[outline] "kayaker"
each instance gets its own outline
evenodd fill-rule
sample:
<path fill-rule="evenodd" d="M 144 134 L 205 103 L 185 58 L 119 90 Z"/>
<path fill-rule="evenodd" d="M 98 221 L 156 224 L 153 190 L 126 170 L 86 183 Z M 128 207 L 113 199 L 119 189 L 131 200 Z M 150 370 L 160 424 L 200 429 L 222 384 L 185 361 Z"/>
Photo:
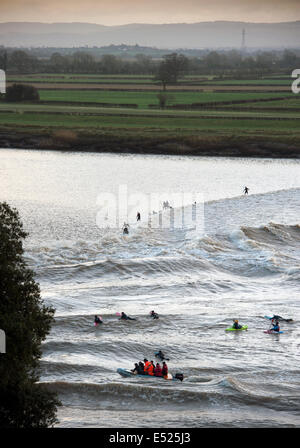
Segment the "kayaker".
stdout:
<path fill-rule="evenodd" d="M 240 326 L 237 319 L 235 320 L 234 321 L 232 328 L 237 329 L 241 329 L 242 328 L 241 324 Z"/>
<path fill-rule="evenodd" d="M 160 377 L 164 376 L 162 375 L 162 371 L 161 367 L 159 363 L 157 363 L 154 370 L 154 375 Z"/>
<path fill-rule="evenodd" d="M 103 322 L 96 314 L 95 317 L 94 321 L 95 325 L 102 324 Z"/>
<path fill-rule="evenodd" d="M 121 312 L 121 316 L 120 319 L 125 320 L 137 320 L 134 318 L 132 318 L 127 315 L 123 312 Z"/>
<path fill-rule="evenodd" d="M 159 315 L 153 310 L 150 312 L 150 316 L 154 319 L 159 319 Z"/>
<path fill-rule="evenodd" d="M 274 325 L 273 323 L 273 327 L 269 330 L 272 331 L 279 332 L 280 330 L 279 323 L 277 319 Z"/>
<path fill-rule="evenodd" d="M 162 370 L 162 376 L 165 377 L 168 375 L 168 367 L 165 361 L 163 361 Z"/>

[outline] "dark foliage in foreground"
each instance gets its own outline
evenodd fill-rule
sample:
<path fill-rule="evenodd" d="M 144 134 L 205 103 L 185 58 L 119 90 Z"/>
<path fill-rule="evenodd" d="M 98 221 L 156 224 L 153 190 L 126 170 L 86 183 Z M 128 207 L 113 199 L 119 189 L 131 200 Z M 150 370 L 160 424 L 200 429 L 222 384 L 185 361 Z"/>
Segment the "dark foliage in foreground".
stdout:
<path fill-rule="evenodd" d="M 34 279 L 34 272 L 27 267 L 23 257 L 23 241 L 26 236 L 17 210 L 12 208 L 5 202 L 0 204 L 0 328 L 5 331 L 6 339 L 6 353 L 0 355 L 0 428 L 7 428 L 11 427 L 18 428 L 46 427 L 51 426 L 56 422 L 56 411 L 59 404 L 55 394 L 45 389 L 42 384 L 37 384 L 38 376 L 39 360 L 41 356 L 41 343 L 46 337 L 50 330 L 54 314 L 54 309 L 44 305 L 41 299 L 39 286 Z"/>

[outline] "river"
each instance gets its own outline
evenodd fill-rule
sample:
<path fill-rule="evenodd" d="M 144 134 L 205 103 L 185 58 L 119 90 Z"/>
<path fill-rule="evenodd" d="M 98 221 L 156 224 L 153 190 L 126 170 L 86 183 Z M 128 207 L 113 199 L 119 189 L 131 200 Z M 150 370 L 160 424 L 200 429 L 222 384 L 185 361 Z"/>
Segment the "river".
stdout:
<path fill-rule="evenodd" d="M 55 323 L 43 346 L 40 381 L 58 392 L 63 404 L 58 413 L 60 427 L 300 427 L 300 359 L 299 355 L 300 283 L 300 160 L 127 155 L 0 149 L 0 199 L 17 208 L 29 235 L 25 243 L 25 256 L 28 264 L 36 273 L 44 302 L 55 307 Z M 130 234 L 123 236 L 121 228 L 109 224 L 102 207 L 104 196 L 119 200 L 120 187 L 126 189 L 129 197 L 160 195 L 172 203 L 172 194 L 198 193 L 196 220 L 186 225 L 160 228 L 160 220 L 168 222 L 172 210 L 181 215 L 183 210 L 175 206 L 162 212 L 151 203 L 150 215 L 143 211 L 141 223 L 134 221 L 137 208 L 133 203 L 128 217 Z M 118 368 L 131 369 L 135 362 L 146 358 L 156 361 L 154 354 L 159 348 L 167 354 L 170 373 L 184 373 L 183 382 L 141 377 L 125 378 L 116 373 Z M 293 319 L 291 323 L 281 323 L 282 335 L 264 334 L 270 323 L 264 316 L 274 314 Z M 234 319 L 248 326 L 248 331 L 225 332 Z M 116 313 L 122 312 L 134 317 L 136 321 L 120 321 Z M 102 316 L 103 324 L 95 328 L 93 324 L 95 314 Z M 153 321 L 148 314 L 153 309 L 159 314 L 159 319 Z M 245 186 L 250 188 L 249 195 L 242 194 Z M 189 205 L 184 209 L 188 216 Z"/>

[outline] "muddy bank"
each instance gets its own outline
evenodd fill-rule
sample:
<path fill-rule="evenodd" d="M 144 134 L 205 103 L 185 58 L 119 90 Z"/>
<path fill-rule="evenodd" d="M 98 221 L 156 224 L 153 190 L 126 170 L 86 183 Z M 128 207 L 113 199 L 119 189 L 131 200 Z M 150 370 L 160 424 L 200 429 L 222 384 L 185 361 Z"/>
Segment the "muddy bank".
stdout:
<path fill-rule="evenodd" d="M 0 130 L 0 148 L 12 148 L 69 151 L 76 151 L 109 153 L 156 154 L 206 156 L 289 158 L 300 158 L 300 141 L 286 141 L 282 139 L 275 139 L 253 136 L 198 136 L 166 136 L 134 135 L 79 134 L 75 132 L 66 130 L 62 131 L 27 132 Z"/>

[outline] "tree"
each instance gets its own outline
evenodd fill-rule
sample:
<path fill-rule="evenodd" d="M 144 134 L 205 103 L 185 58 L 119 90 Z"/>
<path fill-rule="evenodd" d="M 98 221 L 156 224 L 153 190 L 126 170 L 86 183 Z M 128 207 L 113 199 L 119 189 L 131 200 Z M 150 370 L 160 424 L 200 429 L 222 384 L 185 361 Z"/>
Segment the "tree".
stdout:
<path fill-rule="evenodd" d="M 56 52 L 52 54 L 50 58 L 50 66 L 53 71 L 57 73 L 62 73 L 67 72 L 68 68 L 68 60 L 58 52 Z"/>
<path fill-rule="evenodd" d="M 33 86 L 29 85 L 21 84 L 13 84 L 12 86 L 8 87 L 6 91 L 5 100 L 9 102 L 35 101 L 39 101 L 39 99 L 40 99 L 38 90 Z"/>
<path fill-rule="evenodd" d="M 166 89 L 167 84 L 173 83 L 177 83 L 179 76 L 183 74 L 187 70 L 188 66 L 188 58 L 181 54 L 179 56 L 176 52 L 168 55 L 165 55 L 163 61 L 159 65 L 157 73 L 154 79 L 162 82 L 163 90 L 167 90 Z"/>
<path fill-rule="evenodd" d="M 162 110 L 163 109 L 167 106 L 167 103 L 173 102 L 175 98 L 174 97 L 173 95 L 170 95 L 166 92 L 159 92 L 157 95 L 157 97 L 159 102 L 159 106 Z"/>
<path fill-rule="evenodd" d="M 122 62 L 120 59 L 115 56 L 110 54 L 107 54 L 102 56 L 101 61 L 101 72 L 105 74 L 117 74 L 121 72 Z"/>
<path fill-rule="evenodd" d="M 6 73 L 7 67 L 7 52 L 5 49 L 4 51 L 0 50 L 0 69 L 4 70 Z"/>
<path fill-rule="evenodd" d="M 19 73 L 28 73 L 37 69 L 38 63 L 37 59 L 34 57 L 29 55 L 25 52 L 21 50 L 17 50 L 9 54 L 9 55 L 7 67 L 10 71 L 15 72 L 15 71 Z"/>
<path fill-rule="evenodd" d="M 0 204 L 0 327 L 6 334 L 6 354 L 0 354 L 0 428 L 28 428 L 33 427 L 38 428 L 51 426 L 57 421 L 56 416 L 57 407 L 60 403 L 54 393 L 45 389 L 41 384 L 37 384 L 38 377 L 39 360 L 41 356 L 41 343 L 49 332 L 54 318 L 54 308 L 45 306 L 41 299 L 39 286 L 34 279 L 34 272 L 27 267 L 23 257 L 23 241 L 27 235 L 24 231 L 17 209 L 12 209 L 6 202 Z"/>
<path fill-rule="evenodd" d="M 76 51 L 72 56 L 72 69 L 73 73 L 90 73 L 94 71 L 95 69 L 95 62 L 93 56 L 82 51 Z"/>

